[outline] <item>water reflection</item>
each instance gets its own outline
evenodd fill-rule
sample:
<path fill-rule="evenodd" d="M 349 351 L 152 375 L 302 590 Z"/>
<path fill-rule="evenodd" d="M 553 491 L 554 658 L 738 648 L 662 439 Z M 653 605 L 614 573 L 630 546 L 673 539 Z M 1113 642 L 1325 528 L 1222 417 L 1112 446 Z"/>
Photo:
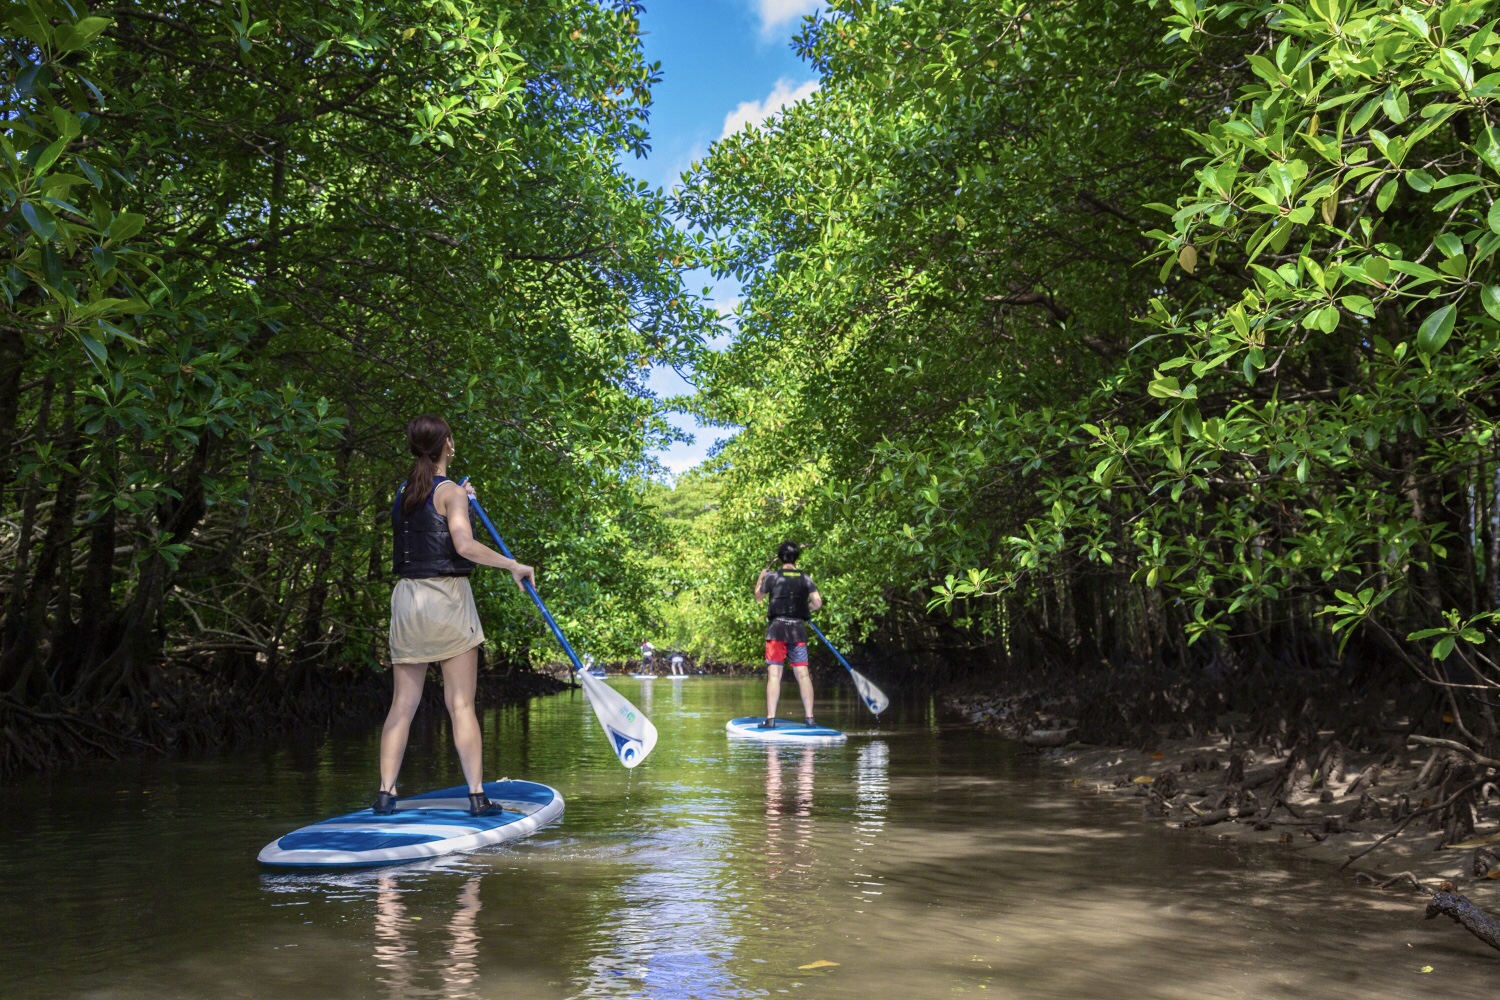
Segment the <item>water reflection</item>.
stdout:
<path fill-rule="evenodd" d="M 873 856 L 877 838 L 886 825 L 890 783 L 889 776 L 889 748 L 885 740 L 875 740 L 860 749 L 855 770 L 856 798 L 855 817 L 852 827 L 856 854 L 868 852 Z M 852 874 L 851 883 L 858 906 L 866 905 L 883 894 L 884 881 L 876 877 L 876 873 L 856 869 Z"/>
<path fill-rule="evenodd" d="M 416 994 L 414 988 L 420 970 L 433 970 L 442 986 L 435 994 L 451 1000 L 473 1000 L 478 997 L 475 987 L 478 975 L 480 892 L 480 875 L 472 875 L 463 880 L 448 917 L 445 954 L 424 956 L 419 945 L 430 930 L 418 935 L 413 922 L 422 918 L 408 916 L 404 897 L 409 890 L 403 889 L 396 874 L 382 874 L 376 883 L 374 906 L 374 962 L 381 971 L 377 978 L 392 1000 L 404 1000 Z"/>
<path fill-rule="evenodd" d="M 492 714 L 485 723 L 505 770 L 557 786 L 569 800 L 565 822 L 525 840 L 464 856 L 376 871 L 267 875 L 254 867 L 254 852 L 279 831 L 366 802 L 376 733 L 211 757 L 98 765 L 0 794 L 0 967 L 7 1000 L 266 1000 L 393 1000 L 412 997 L 662 1000 L 754 997 L 1003 997 L 1048 1000 L 1255 998 L 1374 1000 L 1493 995 L 1498 960 L 1454 926 L 1424 921 L 1410 898 L 1373 893 L 1288 851 L 1219 847 L 1210 838 L 1139 823 L 1137 811 L 1082 797 L 997 741 L 966 730 L 937 728 L 917 705 L 837 749 L 728 744 L 723 721 L 760 710 L 763 682 L 694 678 L 679 709 L 676 691 L 654 704 L 663 741 L 645 767 L 623 773 L 579 692 Z M 457 766 L 437 725 L 413 735 L 431 746 L 410 761 L 414 788 L 450 785 Z M 817 713 L 836 725 L 857 723 L 860 705 L 825 700 Z M 259 789 L 253 809 L 224 810 L 224 789 Z"/>
<path fill-rule="evenodd" d="M 762 877 L 771 880 L 786 879 L 802 882 L 814 866 L 815 854 L 812 848 L 814 827 L 813 808 L 817 754 L 813 747 L 785 747 L 772 744 L 766 747 L 765 808 L 766 816 L 764 854 L 766 859 Z"/>

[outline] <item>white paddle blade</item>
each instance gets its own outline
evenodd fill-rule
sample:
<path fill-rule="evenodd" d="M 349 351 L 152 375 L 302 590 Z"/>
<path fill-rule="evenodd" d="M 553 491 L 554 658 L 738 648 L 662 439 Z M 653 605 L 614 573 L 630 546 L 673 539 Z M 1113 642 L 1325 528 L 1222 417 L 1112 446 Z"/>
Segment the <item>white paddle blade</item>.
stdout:
<path fill-rule="evenodd" d="M 859 694 L 871 711 L 877 716 L 889 706 L 889 699 L 883 692 L 864 676 L 851 668 L 850 672 L 857 690 Z"/>
<path fill-rule="evenodd" d="M 656 745 L 658 736 L 656 728 L 641 712 L 618 692 L 598 678 L 581 669 L 574 673 L 582 687 L 621 764 L 631 770 L 649 755 Z"/>

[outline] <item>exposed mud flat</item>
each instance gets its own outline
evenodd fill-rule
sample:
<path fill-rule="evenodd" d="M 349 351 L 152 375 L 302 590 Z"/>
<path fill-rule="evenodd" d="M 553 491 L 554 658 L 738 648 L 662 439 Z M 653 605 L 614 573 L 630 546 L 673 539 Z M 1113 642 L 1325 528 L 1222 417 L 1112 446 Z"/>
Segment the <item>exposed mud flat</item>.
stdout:
<path fill-rule="evenodd" d="M 948 704 L 972 724 L 996 730 L 1035 748 L 1040 756 L 1068 770 L 1080 791 L 1115 798 L 1120 806 L 1138 808 L 1143 818 L 1171 828 L 1198 829 L 1219 839 L 1260 842 L 1349 869 L 1359 881 L 1395 891 L 1420 890 L 1428 900 L 1456 890 L 1483 909 L 1500 910 L 1500 782 L 1493 770 L 1447 746 L 1411 745 L 1404 752 L 1360 753 L 1331 742 L 1315 757 L 1237 738 L 1234 726 L 1243 719 L 1226 718 L 1224 731 L 1211 730 L 1195 738 L 1160 738 L 1152 751 L 1090 745 L 1072 740 L 1069 720 L 1020 710 L 1002 696 L 967 695 L 950 699 Z M 1450 815 L 1456 804 L 1454 786 L 1476 792 L 1456 841 Z"/>

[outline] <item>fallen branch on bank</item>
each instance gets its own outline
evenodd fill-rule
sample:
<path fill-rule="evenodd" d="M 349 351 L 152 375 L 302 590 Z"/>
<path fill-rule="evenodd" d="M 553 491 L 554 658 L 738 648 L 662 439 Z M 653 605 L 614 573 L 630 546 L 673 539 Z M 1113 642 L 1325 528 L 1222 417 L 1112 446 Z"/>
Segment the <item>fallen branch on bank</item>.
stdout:
<path fill-rule="evenodd" d="M 1500 950 L 1500 919 L 1480 908 L 1458 893 L 1454 884 L 1450 882 L 1443 882 L 1427 904 L 1425 915 L 1427 919 L 1432 919 L 1441 914 L 1449 917 L 1460 924 L 1477 938 L 1493 948 Z"/>
<path fill-rule="evenodd" d="M 1417 809 L 1406 815 L 1397 826 L 1366 847 L 1350 855 L 1340 868 L 1346 868 L 1355 861 L 1370 853 L 1405 830 L 1416 818 L 1434 813 L 1447 808 L 1464 795 L 1481 787 L 1489 779 L 1482 779 L 1464 786 L 1443 801 L 1427 807 Z"/>
<path fill-rule="evenodd" d="M 1416 735 L 1407 736 L 1408 743 L 1451 750 L 1482 766 L 1500 768 L 1500 761 L 1480 754 L 1465 744 L 1450 740 Z"/>

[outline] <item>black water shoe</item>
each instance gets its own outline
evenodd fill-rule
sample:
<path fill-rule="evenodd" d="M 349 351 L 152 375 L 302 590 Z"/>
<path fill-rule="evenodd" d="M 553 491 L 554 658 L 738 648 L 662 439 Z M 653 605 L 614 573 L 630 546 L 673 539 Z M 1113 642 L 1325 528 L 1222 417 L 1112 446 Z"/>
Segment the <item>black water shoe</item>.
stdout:
<path fill-rule="evenodd" d="M 817 728 L 817 725 L 811 717 L 807 717 L 805 721 L 808 728 Z"/>
<path fill-rule="evenodd" d="M 498 816 L 504 811 L 502 805 L 489 800 L 486 793 L 482 791 L 469 793 L 469 811 L 471 816 Z"/>
<path fill-rule="evenodd" d="M 391 815 L 396 811 L 395 805 L 398 800 L 395 791 L 377 791 L 377 797 L 371 808 L 374 815 Z"/>
<path fill-rule="evenodd" d="M 755 728 L 762 729 L 774 729 L 776 725 L 776 719 L 773 717 L 768 717 Z"/>

